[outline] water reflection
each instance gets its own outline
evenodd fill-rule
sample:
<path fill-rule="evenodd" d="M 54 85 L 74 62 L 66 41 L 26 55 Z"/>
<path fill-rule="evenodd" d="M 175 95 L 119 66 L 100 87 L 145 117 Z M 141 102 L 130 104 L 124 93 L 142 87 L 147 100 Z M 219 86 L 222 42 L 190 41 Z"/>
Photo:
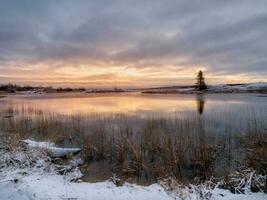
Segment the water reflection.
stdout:
<path fill-rule="evenodd" d="M 110 94 L 96 95 L 86 95 L 78 97 L 62 96 L 58 95 L 47 95 L 40 97 L 10 97 L 6 102 L 6 107 L 20 107 L 23 105 L 26 111 L 29 108 L 40 109 L 44 111 L 44 113 L 49 112 L 56 112 L 56 113 L 69 115 L 76 114 L 82 114 L 99 113 L 103 114 L 107 113 L 130 114 L 144 115 L 149 114 L 159 113 L 162 115 L 169 115 L 177 112 L 190 111 L 188 110 L 194 111 L 195 107 L 195 100 L 193 96 L 189 95 L 150 95 L 132 94 L 114 95 Z"/>
<path fill-rule="evenodd" d="M 45 115 L 52 113 L 56 114 L 71 115 L 88 115 L 97 113 L 100 114 L 118 114 L 135 115 L 139 117 L 145 117 L 153 115 L 170 118 L 179 116 L 180 117 L 189 117 L 193 114 L 197 113 L 199 115 L 211 116 L 212 119 L 219 118 L 220 124 L 225 121 L 230 120 L 230 118 L 223 117 L 229 114 L 233 118 L 245 123 L 248 119 L 247 111 L 253 109 L 257 118 L 262 119 L 267 110 L 267 106 L 265 98 L 261 98 L 254 94 L 223 94 L 189 95 L 146 95 L 135 93 L 130 93 L 128 94 L 104 94 L 100 95 L 80 94 L 71 95 L 53 94 L 49 94 L 37 96 L 11 96 L 0 101 L 0 109 L 3 110 L 11 108 L 15 110 L 22 110 L 24 114 L 32 114 L 31 110 L 38 110 Z M 240 123 L 236 122 L 237 126 L 239 127 Z"/>
<path fill-rule="evenodd" d="M 197 99 L 196 97 L 197 103 L 197 110 L 200 115 L 204 112 L 205 100 L 205 96 L 202 94 L 197 95 Z"/>

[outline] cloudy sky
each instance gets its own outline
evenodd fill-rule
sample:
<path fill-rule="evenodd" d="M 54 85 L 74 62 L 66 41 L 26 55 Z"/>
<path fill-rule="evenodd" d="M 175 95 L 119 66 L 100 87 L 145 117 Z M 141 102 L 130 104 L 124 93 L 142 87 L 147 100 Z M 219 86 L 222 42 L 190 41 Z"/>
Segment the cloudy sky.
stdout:
<path fill-rule="evenodd" d="M 64 85 L 92 87 L 137 87 L 167 85 L 193 84 L 198 69 L 204 70 L 208 83 L 223 83 L 267 81 L 267 0 L 120 0 L 22 0 L 0 0 L 0 82 L 39 85 Z"/>

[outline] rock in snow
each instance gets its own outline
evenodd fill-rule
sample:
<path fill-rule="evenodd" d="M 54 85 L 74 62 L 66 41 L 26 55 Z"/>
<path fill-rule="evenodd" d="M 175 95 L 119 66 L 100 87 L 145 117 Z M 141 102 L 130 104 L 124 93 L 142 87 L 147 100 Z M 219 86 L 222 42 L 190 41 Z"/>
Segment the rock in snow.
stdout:
<path fill-rule="evenodd" d="M 55 145 L 54 143 L 46 142 L 38 142 L 31 140 L 27 139 L 29 140 L 23 140 L 22 142 L 26 144 L 28 147 L 32 148 L 36 148 L 44 150 L 50 157 L 57 158 L 64 157 L 64 156 L 80 152 L 82 150 L 79 148 L 63 148 L 55 147 Z"/>

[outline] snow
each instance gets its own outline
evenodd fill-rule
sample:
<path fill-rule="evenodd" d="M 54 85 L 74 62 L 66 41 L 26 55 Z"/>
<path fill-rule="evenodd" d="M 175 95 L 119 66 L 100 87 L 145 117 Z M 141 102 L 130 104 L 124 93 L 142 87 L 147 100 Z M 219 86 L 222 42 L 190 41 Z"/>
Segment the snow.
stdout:
<path fill-rule="evenodd" d="M 25 176 L 16 183 L 8 181 L 4 182 L 0 182 L 0 194 L 1 200 L 27 200 L 31 199 L 42 200 L 46 200 L 50 199 L 55 200 L 69 199 L 86 200 L 135 200 L 174 200 L 172 199 L 182 200 L 182 198 L 168 194 L 160 185 L 156 184 L 148 186 L 140 186 L 133 184 L 129 184 L 127 183 L 121 187 L 117 187 L 110 181 L 95 183 L 73 183 L 69 182 L 59 175 L 46 175 L 35 175 Z M 212 197 L 209 199 L 220 200 L 262 200 L 267 199 L 267 195 L 263 193 L 254 193 L 250 195 L 238 194 L 233 194 L 226 190 L 216 189 L 212 191 Z M 184 200 L 196 200 L 201 199 L 196 195 L 186 191 L 184 192 L 189 195 Z"/>
<path fill-rule="evenodd" d="M 23 140 L 23 142 L 27 144 L 29 147 L 34 147 L 32 148 L 36 147 L 43 148 L 47 148 L 54 147 L 55 145 L 54 143 L 50 142 L 39 142 L 28 139 L 27 140 Z"/>
<path fill-rule="evenodd" d="M 257 88 L 255 89 L 262 88 L 267 88 L 267 82 L 257 82 L 259 83 L 255 83 L 247 84 L 246 87 L 250 89 L 254 89 Z"/>
<path fill-rule="evenodd" d="M 63 148 L 55 147 L 55 144 L 50 142 L 39 142 L 27 139 L 28 140 L 23 140 L 24 143 L 27 144 L 28 147 L 33 148 L 38 148 L 43 150 L 47 152 L 50 157 L 55 157 L 59 158 L 67 155 L 77 153 L 81 151 L 81 149 L 79 148 Z"/>
<path fill-rule="evenodd" d="M 212 189 L 204 185 L 187 187 L 179 186 L 175 187 L 175 191 L 169 190 L 160 183 L 147 186 L 142 186 L 134 184 L 126 183 L 122 187 L 117 187 L 113 182 L 109 181 L 94 183 L 81 182 L 82 175 L 79 169 L 79 165 L 83 162 L 79 157 L 74 157 L 61 165 L 54 163 L 41 148 L 55 147 L 53 143 L 43 142 L 36 142 L 26 139 L 26 143 L 33 147 L 24 151 L 17 150 L 11 151 L 0 149 L 0 199 L 3 200 L 67 200 L 152 200 L 213 200 L 267 200 L 267 194 L 261 193 L 237 194 L 233 194 L 229 191 L 216 188 Z"/>
<path fill-rule="evenodd" d="M 10 182 L 1 184 L 0 195 L 3 199 L 11 200 L 46 199 L 60 200 L 65 199 L 77 199 L 84 200 L 89 199 L 96 200 L 100 199 L 105 200 L 116 200 L 139 199 L 168 200 L 172 198 L 158 185 L 152 185 L 148 187 L 144 187 L 140 186 L 127 184 L 122 187 L 116 187 L 113 183 L 109 182 L 91 183 L 72 183 L 68 182 L 58 175 L 49 175 L 37 176 L 33 175 L 24 178 L 21 182 L 15 184 Z"/>
<path fill-rule="evenodd" d="M 224 84 L 208 85 L 208 89 L 201 92 L 215 93 L 239 93 L 260 92 L 267 91 L 267 82 L 255 82 L 257 83 L 231 84 Z M 144 93 L 148 93 L 155 94 L 159 93 L 164 94 L 173 94 L 177 93 L 188 94 L 193 94 L 198 93 L 201 91 L 196 90 L 192 85 L 192 87 L 184 88 L 177 88 L 173 87 L 165 88 L 149 89 L 142 92 Z"/>
<path fill-rule="evenodd" d="M 220 84 L 211 86 L 210 85 L 208 90 L 212 92 L 222 92 L 237 91 L 235 92 L 241 91 L 245 91 L 254 90 L 267 89 L 267 82 L 259 82 L 257 83 L 246 84 L 236 85 L 232 85 Z"/>
<path fill-rule="evenodd" d="M 243 194 L 234 194 L 227 190 L 219 189 L 215 189 L 213 192 L 213 196 L 214 200 L 247 200 L 267 200 L 267 195 L 263 193 L 259 193 Z"/>

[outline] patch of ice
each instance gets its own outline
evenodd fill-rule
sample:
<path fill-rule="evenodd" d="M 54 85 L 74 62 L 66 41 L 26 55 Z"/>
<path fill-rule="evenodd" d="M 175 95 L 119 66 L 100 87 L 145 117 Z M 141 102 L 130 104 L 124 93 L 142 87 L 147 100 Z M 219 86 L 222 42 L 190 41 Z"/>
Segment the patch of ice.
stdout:
<path fill-rule="evenodd" d="M 33 148 L 38 148 L 43 150 L 46 151 L 49 156 L 54 158 L 58 158 L 63 157 L 67 155 L 77 153 L 81 151 L 81 149 L 79 148 L 63 148 L 55 147 L 55 144 L 50 142 L 39 142 L 31 140 L 27 139 L 29 140 L 23 140 L 24 143 L 27 144 L 28 147 Z"/>

